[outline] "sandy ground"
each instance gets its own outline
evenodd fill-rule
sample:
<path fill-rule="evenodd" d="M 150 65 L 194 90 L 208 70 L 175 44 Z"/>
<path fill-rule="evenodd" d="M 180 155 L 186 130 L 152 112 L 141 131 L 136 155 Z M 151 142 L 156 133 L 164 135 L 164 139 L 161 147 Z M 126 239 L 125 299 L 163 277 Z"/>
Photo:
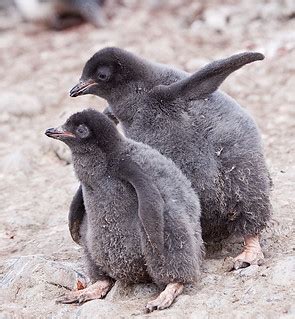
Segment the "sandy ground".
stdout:
<path fill-rule="evenodd" d="M 98 30 L 87 24 L 61 32 L 49 31 L 41 27 L 23 23 L 3 28 L 0 38 L 1 55 L 0 84 L 0 217 L 0 263 L 1 285 L 0 318 L 128 318 L 132 317 L 173 318 L 295 318 L 295 236 L 294 232 L 295 130 L 295 32 L 294 8 L 291 1 L 282 1 L 279 6 L 276 1 L 261 2 L 244 0 L 235 5 L 235 1 L 215 0 L 206 5 L 196 1 L 173 1 L 167 6 L 155 6 L 156 0 L 144 6 L 135 1 L 121 1 L 121 5 L 110 7 L 112 16 L 106 28 Z M 274 209 L 273 220 L 261 240 L 266 258 L 264 265 L 229 273 L 225 272 L 223 265 L 224 258 L 239 252 L 242 243 L 241 239 L 225 245 L 221 253 L 210 255 L 204 262 L 202 278 L 195 286 L 189 287 L 170 309 L 144 316 L 141 310 L 145 303 L 155 291 L 153 286 L 141 286 L 131 289 L 118 286 L 112 296 L 103 301 L 93 301 L 81 306 L 54 305 L 54 301 L 65 289 L 42 276 L 31 275 L 35 266 L 43 262 L 56 261 L 70 264 L 76 270 L 81 266 L 81 250 L 71 239 L 67 227 L 67 214 L 69 204 L 77 185 L 72 168 L 57 156 L 55 147 L 44 135 L 45 129 L 61 123 L 67 114 L 91 106 L 101 110 L 106 102 L 93 97 L 69 98 L 68 91 L 77 81 L 85 61 L 98 49 L 111 45 L 123 47 L 152 60 L 175 65 L 191 72 L 213 59 L 225 57 L 242 50 L 259 50 L 267 56 L 265 60 L 245 67 L 228 78 L 221 88 L 238 100 L 256 119 L 263 137 L 267 161 L 274 184 L 272 199 Z M 19 256 L 31 256 L 27 267 L 17 268 L 14 263 L 23 264 Z"/>

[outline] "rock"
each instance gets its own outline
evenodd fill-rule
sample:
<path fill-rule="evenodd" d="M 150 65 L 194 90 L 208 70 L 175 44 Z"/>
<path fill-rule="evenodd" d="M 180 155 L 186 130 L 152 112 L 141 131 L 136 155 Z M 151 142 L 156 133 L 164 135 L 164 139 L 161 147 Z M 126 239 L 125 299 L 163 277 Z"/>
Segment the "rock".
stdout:
<path fill-rule="evenodd" d="M 22 116 L 33 116 L 39 114 L 43 111 L 43 106 L 40 100 L 36 96 L 22 93 L 8 92 L 2 92 L 0 95 L 1 104 L 0 105 L 0 113 L 6 113 L 21 117 Z"/>
<path fill-rule="evenodd" d="M 17 299 L 21 296 L 25 299 L 30 299 L 30 296 L 35 299 L 40 301 L 44 298 L 48 298 L 48 294 L 55 294 L 59 293 L 57 286 L 64 287 L 68 289 L 76 289 L 79 282 L 81 286 L 86 286 L 88 281 L 86 277 L 68 265 L 48 259 L 41 257 L 43 256 L 33 255 L 31 256 L 24 256 L 12 259 L 7 262 L 9 268 L 3 273 L 5 273 L 0 282 L 0 288 L 5 289 L 6 293 L 13 299 Z"/>
<path fill-rule="evenodd" d="M 241 277 L 251 277 L 256 275 L 258 271 L 259 267 L 258 265 L 249 265 L 251 266 L 241 269 L 240 269 L 236 271 L 239 275 Z"/>
<path fill-rule="evenodd" d="M 294 287 L 295 285 L 295 256 L 289 256 L 283 258 L 277 262 L 275 266 L 272 268 L 271 275 L 271 280 L 272 284 L 278 285 L 286 287 Z"/>

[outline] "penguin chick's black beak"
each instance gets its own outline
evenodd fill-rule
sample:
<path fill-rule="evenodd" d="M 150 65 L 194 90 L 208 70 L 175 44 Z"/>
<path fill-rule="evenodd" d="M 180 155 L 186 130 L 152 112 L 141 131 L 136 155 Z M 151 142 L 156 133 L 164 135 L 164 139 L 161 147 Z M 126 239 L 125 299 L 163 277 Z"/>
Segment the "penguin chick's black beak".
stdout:
<path fill-rule="evenodd" d="M 45 131 L 45 135 L 47 135 L 49 137 L 57 139 L 71 138 L 75 138 L 75 135 L 72 133 L 68 131 L 65 131 L 62 127 L 59 127 L 55 128 L 50 128 Z"/>
<path fill-rule="evenodd" d="M 91 79 L 85 81 L 81 81 L 75 86 L 70 90 L 70 96 L 72 97 L 76 97 L 80 95 L 88 94 L 89 92 L 88 93 L 89 88 L 94 86 L 98 84 L 93 80 Z"/>

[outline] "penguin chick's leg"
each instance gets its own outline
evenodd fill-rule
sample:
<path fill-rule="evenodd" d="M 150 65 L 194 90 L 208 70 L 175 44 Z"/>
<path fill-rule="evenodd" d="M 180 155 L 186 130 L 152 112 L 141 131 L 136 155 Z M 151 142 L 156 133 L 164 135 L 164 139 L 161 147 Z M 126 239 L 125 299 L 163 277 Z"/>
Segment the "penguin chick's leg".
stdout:
<path fill-rule="evenodd" d="M 245 236 L 244 239 L 244 248 L 243 252 L 236 257 L 235 257 L 233 261 L 234 261 L 233 266 L 231 270 L 236 270 L 241 268 L 245 268 L 251 265 L 259 265 L 261 264 L 264 257 L 261 248 L 259 241 L 259 236 L 257 235 L 255 236 Z"/>
<path fill-rule="evenodd" d="M 160 293 L 160 294 L 157 298 L 153 300 L 148 302 L 145 307 L 145 312 L 148 313 L 152 312 L 154 310 L 161 310 L 167 308 L 172 304 L 176 297 L 182 293 L 184 286 L 182 283 L 169 283 L 166 287 L 164 291 Z"/>
<path fill-rule="evenodd" d="M 88 287 L 87 288 L 76 291 L 72 291 L 65 295 L 58 298 L 56 301 L 58 303 L 68 304 L 73 303 L 77 303 L 81 304 L 87 301 L 95 299 L 100 299 L 104 297 L 108 293 L 111 288 L 114 282 L 110 279 L 103 279 L 105 280 L 100 280 L 96 282 Z"/>

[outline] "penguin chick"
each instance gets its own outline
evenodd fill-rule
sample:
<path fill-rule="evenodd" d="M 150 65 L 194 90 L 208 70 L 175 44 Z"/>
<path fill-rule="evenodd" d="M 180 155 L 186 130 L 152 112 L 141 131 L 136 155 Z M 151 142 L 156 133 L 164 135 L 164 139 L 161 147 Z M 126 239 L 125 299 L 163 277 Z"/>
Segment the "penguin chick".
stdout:
<path fill-rule="evenodd" d="M 169 307 L 177 295 L 182 292 L 184 284 L 196 281 L 200 272 L 203 244 L 201 235 L 199 198 L 191 187 L 190 183 L 172 161 L 147 145 L 133 141 L 122 136 L 118 131 L 114 123 L 105 115 L 90 109 L 72 115 L 63 126 L 45 131 L 47 136 L 63 141 L 71 149 L 75 173 L 81 184 L 85 213 L 81 223 L 76 225 L 76 230 L 80 235 L 79 241 L 84 249 L 90 277 L 94 284 L 83 290 L 72 292 L 58 301 L 64 303 L 80 302 L 105 296 L 110 289 L 114 280 L 122 280 L 126 282 L 153 282 L 160 286 L 166 285 L 165 289 L 157 298 L 146 305 L 146 312 Z"/>
<path fill-rule="evenodd" d="M 200 196 L 202 211 L 201 223 L 204 241 L 218 241 L 231 235 L 243 236 L 245 240 L 245 250 L 234 259 L 233 267 L 234 269 L 257 263 L 263 257 L 259 241 L 259 235 L 269 221 L 271 208 L 269 197 L 270 193 L 270 180 L 263 153 L 260 135 L 255 122 L 250 115 L 231 98 L 218 89 L 227 76 L 246 64 L 265 58 L 261 53 L 249 52 L 234 55 L 226 59 L 212 62 L 192 75 L 176 69 L 147 61 L 119 48 L 106 48 L 99 51 L 88 61 L 84 67 L 80 81 L 70 92 L 71 97 L 86 94 L 95 94 L 107 100 L 114 115 L 120 122 L 126 135 L 135 140 L 148 144 L 173 160 L 191 182 L 194 189 Z"/>
<path fill-rule="evenodd" d="M 69 228 L 72 239 L 78 244 L 80 245 L 80 231 L 79 233 L 80 226 L 83 220 L 85 212 L 85 208 L 83 200 L 82 189 L 81 185 L 80 185 L 70 205 L 68 223 L 69 221 Z M 108 118 L 112 120 L 115 125 L 119 123 L 118 119 L 114 116 L 110 108 L 111 107 L 106 107 L 102 113 L 109 117 Z"/>
<path fill-rule="evenodd" d="M 87 21 L 98 28 L 105 24 L 105 18 L 101 8 L 106 0 L 33 0 L 15 0 L 16 5 L 24 18 L 29 21 L 40 22 L 45 24 L 53 29 L 60 30 L 79 24 L 84 21 Z"/>

